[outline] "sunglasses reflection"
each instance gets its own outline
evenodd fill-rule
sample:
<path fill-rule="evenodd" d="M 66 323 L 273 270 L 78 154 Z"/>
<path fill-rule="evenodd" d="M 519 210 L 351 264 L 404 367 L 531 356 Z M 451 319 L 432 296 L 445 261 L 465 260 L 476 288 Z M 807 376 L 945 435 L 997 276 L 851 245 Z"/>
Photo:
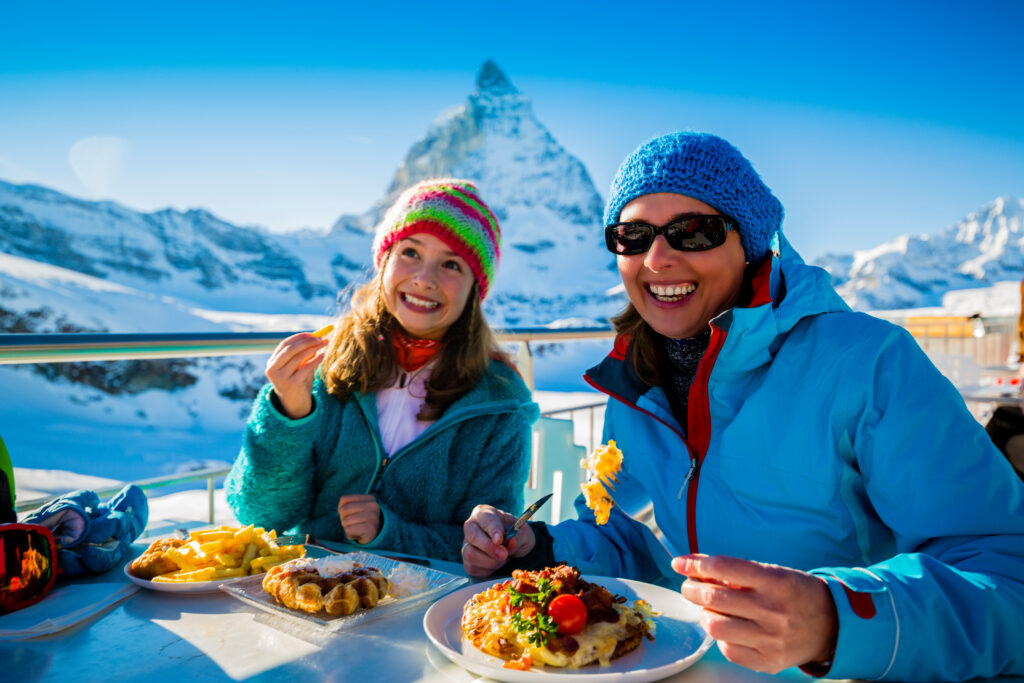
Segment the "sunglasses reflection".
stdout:
<path fill-rule="evenodd" d="M 49 579 L 50 559 L 46 553 L 47 545 L 45 540 L 35 534 L 18 534 L 10 541 L 0 544 L 0 565 L 3 569 L 3 573 L 0 577 L 0 595 L 6 601 L 18 602 L 22 596 L 29 597 L 44 588 Z M 7 576 L 11 577 L 6 583 L 2 582 Z"/>

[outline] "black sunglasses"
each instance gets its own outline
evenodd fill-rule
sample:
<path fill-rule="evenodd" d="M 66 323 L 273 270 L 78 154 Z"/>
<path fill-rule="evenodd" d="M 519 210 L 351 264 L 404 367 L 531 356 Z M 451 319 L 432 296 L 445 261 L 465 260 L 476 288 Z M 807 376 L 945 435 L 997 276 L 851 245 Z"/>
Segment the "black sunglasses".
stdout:
<path fill-rule="evenodd" d="M 657 235 L 664 235 L 669 245 L 674 249 L 684 251 L 701 251 L 718 247 L 726 241 L 727 232 L 731 229 L 738 229 L 738 223 L 729 216 L 717 215 L 696 215 L 679 217 L 662 226 L 657 226 L 642 222 L 618 222 L 605 227 L 605 236 L 607 248 L 613 253 L 619 255 L 636 255 L 648 251 Z"/>

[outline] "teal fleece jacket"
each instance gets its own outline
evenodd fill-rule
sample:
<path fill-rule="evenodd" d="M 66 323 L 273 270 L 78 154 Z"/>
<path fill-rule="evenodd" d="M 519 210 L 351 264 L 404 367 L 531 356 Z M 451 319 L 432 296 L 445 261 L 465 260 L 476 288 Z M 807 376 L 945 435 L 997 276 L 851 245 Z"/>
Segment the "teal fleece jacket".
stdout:
<path fill-rule="evenodd" d="M 341 495 L 372 493 L 382 510 L 382 527 L 376 538 L 365 546 L 368 550 L 385 549 L 459 562 L 463 524 L 477 504 L 489 504 L 504 510 L 521 509 L 530 460 L 531 426 L 540 414 L 530 392 L 514 369 L 496 360 L 478 384 L 448 407 L 445 413 L 421 435 L 388 458 L 382 447 L 374 394 L 358 395 L 342 401 L 328 393 L 319 375 L 313 384 L 314 410 L 310 415 L 295 421 L 281 414 L 271 401 L 272 387 L 267 384 L 256 398 L 245 432 L 242 448 L 225 483 L 228 502 L 240 522 L 308 534 L 322 540 L 347 541 L 336 509 Z"/>

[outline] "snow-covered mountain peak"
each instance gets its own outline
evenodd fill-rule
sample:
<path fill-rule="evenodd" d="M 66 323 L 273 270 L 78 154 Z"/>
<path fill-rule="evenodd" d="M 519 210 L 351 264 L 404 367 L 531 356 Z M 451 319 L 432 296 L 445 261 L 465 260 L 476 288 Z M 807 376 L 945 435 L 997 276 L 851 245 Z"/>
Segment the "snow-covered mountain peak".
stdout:
<path fill-rule="evenodd" d="M 857 310 L 875 310 L 940 306 L 946 291 L 988 287 L 1000 281 L 1020 280 L 1024 274 L 1024 200 L 1008 196 L 1002 196 L 972 212 L 956 224 L 932 235 L 912 236 L 904 235 L 872 249 L 859 251 L 852 254 L 827 254 L 814 262 L 829 271 L 840 294 Z"/>
<path fill-rule="evenodd" d="M 431 177 L 460 177 L 473 181 L 501 224 L 504 248 L 494 294 L 489 300 L 489 313 L 497 324 L 540 324 L 572 314 L 568 308 L 586 303 L 584 315 L 601 319 L 618 305 L 602 294 L 618 281 L 601 238 L 602 200 L 582 163 L 563 148 L 535 115 L 529 98 L 518 90 L 492 60 L 483 64 L 475 88 L 462 105 L 447 110 L 432 123 L 425 136 L 414 144 L 395 173 L 386 195 L 365 214 L 342 216 L 332 229 L 332 237 L 340 241 L 340 250 L 352 265 L 367 262 L 372 231 L 395 198 L 407 187 Z M 551 305 L 535 305 L 539 296 Z"/>
<path fill-rule="evenodd" d="M 488 59 L 482 66 L 476 81 L 477 94 L 481 94 L 486 93 L 492 96 L 502 96 L 511 94 L 515 94 L 519 92 L 496 63 L 492 60 Z"/>

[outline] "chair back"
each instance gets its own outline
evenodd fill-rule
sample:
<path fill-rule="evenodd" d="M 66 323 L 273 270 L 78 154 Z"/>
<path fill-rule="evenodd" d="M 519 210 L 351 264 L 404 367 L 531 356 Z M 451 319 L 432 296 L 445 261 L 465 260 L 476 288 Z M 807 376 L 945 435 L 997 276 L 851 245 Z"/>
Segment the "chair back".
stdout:
<path fill-rule="evenodd" d="M 532 457 L 530 477 L 524 489 L 524 498 L 527 505 L 532 503 L 545 494 L 552 493 L 552 499 L 534 515 L 533 520 L 556 524 L 560 521 L 575 518 L 574 501 L 580 493 L 580 484 L 584 482 L 586 450 L 583 446 L 576 445 L 573 438 L 573 424 L 571 420 L 541 417 L 534 426 Z"/>

